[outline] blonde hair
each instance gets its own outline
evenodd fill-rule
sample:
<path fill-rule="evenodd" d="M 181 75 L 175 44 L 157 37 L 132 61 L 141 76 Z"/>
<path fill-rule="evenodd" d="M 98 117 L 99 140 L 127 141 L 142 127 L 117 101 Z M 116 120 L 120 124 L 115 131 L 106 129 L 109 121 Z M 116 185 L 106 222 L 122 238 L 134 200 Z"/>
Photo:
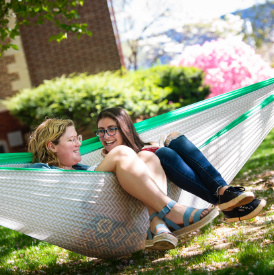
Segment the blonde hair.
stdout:
<path fill-rule="evenodd" d="M 56 145 L 58 145 L 61 136 L 65 133 L 66 129 L 70 126 L 74 126 L 74 122 L 69 119 L 61 119 L 53 118 L 46 120 L 35 129 L 31 134 L 29 138 L 28 151 L 32 153 L 33 155 L 32 163 L 38 162 L 43 163 L 48 163 L 48 165 L 53 165 L 59 167 L 61 167 L 58 157 L 48 147 L 48 143 L 51 142 Z"/>

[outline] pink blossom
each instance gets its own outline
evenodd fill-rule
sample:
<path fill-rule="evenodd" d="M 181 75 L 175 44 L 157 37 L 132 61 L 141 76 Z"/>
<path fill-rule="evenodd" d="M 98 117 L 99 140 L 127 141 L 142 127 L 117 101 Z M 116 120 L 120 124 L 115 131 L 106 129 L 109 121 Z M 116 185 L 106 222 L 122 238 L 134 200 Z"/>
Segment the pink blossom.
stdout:
<path fill-rule="evenodd" d="M 209 97 L 216 96 L 246 86 L 274 77 L 274 69 L 271 68 L 269 64 L 262 59 L 260 55 L 256 54 L 253 48 L 242 41 L 233 39 L 229 40 L 219 39 L 217 41 L 205 42 L 202 46 L 198 45 L 190 46 L 185 49 L 178 60 L 170 62 L 172 66 L 195 66 L 205 71 L 205 84 L 209 85 L 211 90 Z"/>

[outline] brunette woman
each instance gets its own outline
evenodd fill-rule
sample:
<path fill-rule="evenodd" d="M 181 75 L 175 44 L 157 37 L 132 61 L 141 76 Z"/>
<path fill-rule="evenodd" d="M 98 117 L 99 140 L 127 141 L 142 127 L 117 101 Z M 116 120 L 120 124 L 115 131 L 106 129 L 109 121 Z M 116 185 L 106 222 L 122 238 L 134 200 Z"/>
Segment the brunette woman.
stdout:
<path fill-rule="evenodd" d="M 136 131 L 131 120 L 126 111 L 121 108 L 109 108 L 102 111 L 97 118 L 97 123 L 98 129 L 95 133 L 99 138 L 104 147 L 103 151 L 103 155 L 108 155 L 117 146 L 123 142 L 123 144 L 133 149 L 138 155 L 147 165 L 151 171 L 155 171 L 156 174 L 159 169 L 159 160 L 167 177 L 174 183 L 181 188 L 197 196 L 214 205 L 218 205 L 225 215 L 228 221 L 233 222 L 233 221 L 251 219 L 260 213 L 266 203 L 264 200 L 254 199 L 254 193 L 245 191 L 244 187 L 232 187 L 227 184 L 220 174 L 211 164 L 196 146 L 188 140 L 185 136 L 178 133 L 172 133 L 165 139 L 162 140 L 165 147 L 161 147 L 156 143 L 147 144 L 142 141 Z M 111 135 L 105 135 L 105 130 L 113 131 Z M 116 132 L 121 136 L 121 139 L 117 139 Z M 154 159 L 156 154 L 158 159 Z M 150 153 L 155 151 L 155 154 Z"/>

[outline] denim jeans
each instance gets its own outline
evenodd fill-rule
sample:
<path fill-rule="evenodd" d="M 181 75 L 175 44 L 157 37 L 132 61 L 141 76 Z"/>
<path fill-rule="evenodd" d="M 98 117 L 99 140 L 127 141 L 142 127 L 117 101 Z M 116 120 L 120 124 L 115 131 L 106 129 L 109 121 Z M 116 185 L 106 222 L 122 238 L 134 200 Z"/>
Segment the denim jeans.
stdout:
<path fill-rule="evenodd" d="M 201 198 L 206 201 L 215 205 L 218 201 L 218 189 L 227 185 L 227 184 L 220 174 L 211 164 L 196 146 L 183 135 L 181 135 L 170 142 L 168 147 L 159 148 L 156 153 L 160 160 L 167 177 L 170 180 L 179 187 Z"/>

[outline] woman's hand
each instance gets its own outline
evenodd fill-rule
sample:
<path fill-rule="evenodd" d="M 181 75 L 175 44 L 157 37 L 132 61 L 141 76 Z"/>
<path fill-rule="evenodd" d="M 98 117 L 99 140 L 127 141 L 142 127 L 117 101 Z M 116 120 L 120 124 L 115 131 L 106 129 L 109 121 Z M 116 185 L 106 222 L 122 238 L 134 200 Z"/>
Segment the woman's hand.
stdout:
<path fill-rule="evenodd" d="M 101 150 L 101 155 L 105 158 L 108 153 L 108 152 L 105 148 Z"/>

